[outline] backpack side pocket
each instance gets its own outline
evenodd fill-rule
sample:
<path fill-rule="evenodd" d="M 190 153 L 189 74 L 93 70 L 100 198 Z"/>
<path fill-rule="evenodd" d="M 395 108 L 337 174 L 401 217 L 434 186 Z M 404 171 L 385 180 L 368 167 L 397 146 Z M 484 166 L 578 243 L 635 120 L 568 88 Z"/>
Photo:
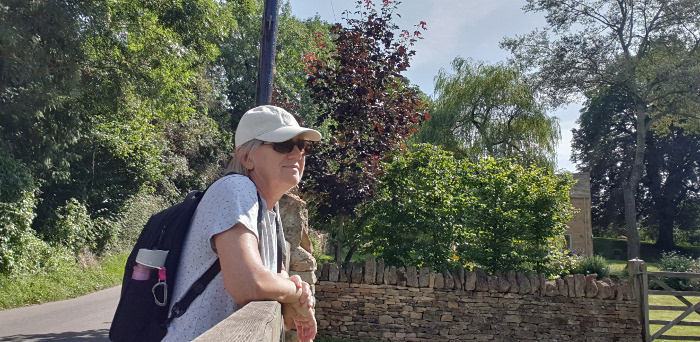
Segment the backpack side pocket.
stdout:
<path fill-rule="evenodd" d="M 139 342 L 160 341 L 166 334 L 166 329 L 159 324 L 158 319 L 165 308 L 158 307 L 155 303 L 153 288 L 158 282 L 157 276 L 152 279 L 146 280 L 129 280 L 122 292 L 122 296 L 130 299 L 126 301 L 120 301 L 115 314 L 109 334 L 110 340 L 116 342 Z"/>

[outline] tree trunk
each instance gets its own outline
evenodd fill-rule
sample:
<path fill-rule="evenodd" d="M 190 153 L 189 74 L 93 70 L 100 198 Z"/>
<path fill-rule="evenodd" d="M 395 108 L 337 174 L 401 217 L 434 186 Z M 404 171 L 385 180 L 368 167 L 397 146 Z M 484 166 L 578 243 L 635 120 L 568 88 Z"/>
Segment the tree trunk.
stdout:
<path fill-rule="evenodd" d="M 339 217 L 338 222 L 338 228 L 335 241 L 335 246 L 334 261 L 338 264 L 341 260 L 341 255 L 344 245 L 343 247 L 344 235 L 344 230 L 345 218 L 343 217 Z"/>
<path fill-rule="evenodd" d="M 648 187 L 651 200 L 653 205 L 646 210 L 650 210 L 647 214 L 654 218 L 658 233 L 658 237 L 656 241 L 656 247 L 662 250 L 672 250 L 675 246 L 673 233 L 675 224 L 676 211 L 679 204 L 676 200 L 683 191 L 683 177 L 679 169 L 679 165 L 674 165 L 674 153 L 666 150 L 670 145 L 666 144 L 649 135 L 647 141 L 646 162 L 647 171 L 646 176 L 649 180 Z M 661 170 L 667 170 L 662 174 Z"/>
<path fill-rule="evenodd" d="M 341 259 L 342 245 L 337 239 L 334 248 L 334 261 L 337 263 L 339 263 Z"/>
<path fill-rule="evenodd" d="M 673 250 L 675 246 L 673 234 L 675 224 L 673 214 L 675 212 L 675 208 L 669 208 L 669 205 L 664 205 L 663 207 L 664 211 L 659 215 L 660 219 L 658 223 L 659 227 L 659 235 L 656 244 L 656 246 L 663 250 L 668 251 Z"/>
<path fill-rule="evenodd" d="M 659 234 L 656 246 L 663 250 L 668 251 L 672 250 L 676 247 L 674 239 L 675 220 L 677 216 L 677 211 L 682 201 L 683 183 L 683 178 L 679 173 L 681 172 L 678 167 L 671 166 L 668 170 L 666 177 L 666 181 L 660 192 L 658 203 L 659 209 L 657 225 L 658 223 Z"/>
<path fill-rule="evenodd" d="M 357 249 L 357 245 L 354 245 L 349 249 L 344 261 L 344 264 L 349 264 L 351 261 L 352 257 Z"/>
<path fill-rule="evenodd" d="M 623 189 L 624 195 L 624 212 L 627 234 L 628 260 L 637 259 L 640 255 L 640 244 L 639 235 L 637 230 L 636 213 L 636 205 L 635 201 L 636 191 L 638 182 L 634 182 L 630 176 L 630 179 L 624 183 Z"/>
<path fill-rule="evenodd" d="M 647 128 L 646 125 L 646 105 L 642 102 L 638 102 L 635 107 L 636 113 L 636 143 L 632 168 L 629 176 L 623 187 L 624 197 L 624 212 L 627 231 L 628 260 L 635 259 L 640 257 L 640 244 L 639 235 L 637 227 L 636 206 L 636 197 L 637 191 L 642 175 L 644 168 L 644 158 L 646 143 Z"/>

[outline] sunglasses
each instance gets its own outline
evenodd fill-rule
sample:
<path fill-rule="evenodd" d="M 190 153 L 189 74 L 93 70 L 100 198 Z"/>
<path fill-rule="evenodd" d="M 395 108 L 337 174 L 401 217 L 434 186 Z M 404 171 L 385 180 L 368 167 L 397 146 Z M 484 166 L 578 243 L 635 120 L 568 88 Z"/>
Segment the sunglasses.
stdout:
<path fill-rule="evenodd" d="M 278 153 L 287 154 L 293 151 L 295 145 L 304 155 L 311 153 L 313 149 L 313 143 L 308 140 L 301 140 L 293 141 L 292 139 L 282 142 L 263 142 L 263 144 L 267 144 L 272 145 L 272 149 Z"/>

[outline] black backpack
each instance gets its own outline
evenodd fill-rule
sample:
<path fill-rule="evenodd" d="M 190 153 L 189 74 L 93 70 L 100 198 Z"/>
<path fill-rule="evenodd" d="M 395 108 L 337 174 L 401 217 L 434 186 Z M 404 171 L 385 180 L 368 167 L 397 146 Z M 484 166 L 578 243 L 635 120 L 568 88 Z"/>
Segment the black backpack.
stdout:
<path fill-rule="evenodd" d="M 206 191 L 194 191 L 187 195 L 184 201 L 155 214 L 147 222 L 126 262 L 120 300 L 110 327 L 109 339 L 116 342 L 161 341 L 166 334 L 169 323 L 175 318 L 182 316 L 193 301 L 204 291 L 206 287 L 220 271 L 220 264 L 218 258 L 214 263 L 188 290 L 181 300 L 174 304 L 169 316 L 168 310 L 177 275 L 182 249 L 195 211 Z M 159 280 L 160 276 L 151 276 L 149 280 L 133 280 L 132 276 L 138 252 L 141 248 L 150 249 L 167 250 L 168 254 L 165 263 L 165 281 Z M 283 259 L 284 234 L 280 230 L 279 215 L 277 215 L 278 257 L 278 273 Z M 262 218 L 262 203 L 258 195 L 259 208 L 258 227 Z"/>

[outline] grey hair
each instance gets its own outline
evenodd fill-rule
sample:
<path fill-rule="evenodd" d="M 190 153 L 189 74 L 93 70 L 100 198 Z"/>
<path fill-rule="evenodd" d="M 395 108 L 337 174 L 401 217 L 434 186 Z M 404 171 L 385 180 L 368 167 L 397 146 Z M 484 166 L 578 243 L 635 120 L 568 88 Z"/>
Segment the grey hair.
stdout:
<path fill-rule="evenodd" d="M 245 166 L 242 159 L 245 155 L 250 156 L 254 151 L 258 147 L 263 144 L 263 141 L 257 139 L 253 139 L 245 143 L 236 149 L 236 152 L 232 153 L 230 160 L 225 170 L 225 174 L 232 172 L 238 173 L 249 177 L 249 170 Z"/>

